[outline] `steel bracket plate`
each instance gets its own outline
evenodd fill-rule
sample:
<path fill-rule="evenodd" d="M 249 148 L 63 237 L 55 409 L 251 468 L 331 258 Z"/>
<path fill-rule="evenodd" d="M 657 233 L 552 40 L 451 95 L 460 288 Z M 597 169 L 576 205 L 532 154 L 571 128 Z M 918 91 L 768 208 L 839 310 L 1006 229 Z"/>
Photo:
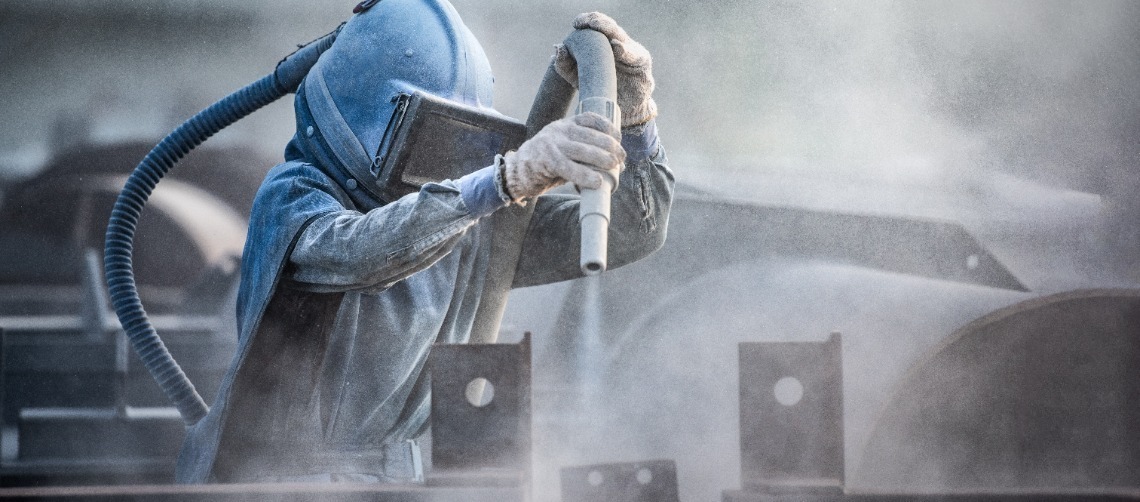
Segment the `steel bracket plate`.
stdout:
<path fill-rule="evenodd" d="M 602 464 L 561 468 L 561 502 L 675 502 L 679 501 L 675 461 L 670 460 L 655 460 L 646 462 Z"/>
<path fill-rule="evenodd" d="M 438 344 L 434 346 L 428 362 L 431 379 L 432 401 L 431 407 L 432 453 L 433 468 L 447 470 L 498 469 L 529 472 L 531 453 L 531 357 L 530 333 L 526 333 L 518 344 Z"/>
<path fill-rule="evenodd" d="M 834 332 L 826 342 L 772 342 L 739 344 L 741 454 L 742 484 L 745 489 L 770 493 L 842 490 L 844 478 L 844 450 L 841 336 Z"/>

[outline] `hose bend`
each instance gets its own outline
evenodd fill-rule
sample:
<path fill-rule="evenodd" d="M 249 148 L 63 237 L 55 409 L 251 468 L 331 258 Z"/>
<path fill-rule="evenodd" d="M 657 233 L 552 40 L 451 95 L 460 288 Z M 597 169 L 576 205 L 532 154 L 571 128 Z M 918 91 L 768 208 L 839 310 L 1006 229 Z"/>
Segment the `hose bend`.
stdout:
<path fill-rule="evenodd" d="M 188 426 L 196 423 L 208 413 L 208 407 L 167 349 L 148 319 L 139 296 L 134 275 L 132 256 L 134 236 L 142 210 L 157 184 L 181 158 L 214 134 L 251 113 L 295 90 L 322 52 L 330 47 L 339 29 L 301 48 L 280 62 L 274 72 L 220 100 L 182 124 L 154 147 L 130 175 L 112 210 L 106 235 L 104 260 L 105 272 L 111 300 L 121 324 L 132 346 L 165 395 L 171 400 Z"/>
<path fill-rule="evenodd" d="M 588 29 L 577 29 L 569 34 L 563 42 L 578 67 L 578 106 L 575 113 L 595 112 L 617 125 L 621 123 L 621 112 L 616 103 L 616 69 L 612 49 L 608 38 L 602 33 Z M 584 275 L 591 276 L 604 272 L 607 266 L 608 228 L 610 216 L 610 193 L 619 180 L 607 178 L 600 189 L 585 189 L 581 192 L 579 223 L 581 228 L 580 255 L 580 268 Z M 566 82 L 556 71 L 556 61 L 551 60 L 527 119 L 527 138 L 531 137 L 549 123 L 561 118 L 570 110 L 576 89 Z"/>
<path fill-rule="evenodd" d="M 594 112 L 604 117 L 617 127 L 621 124 L 620 110 L 616 102 L 616 71 L 613 51 L 608 38 L 602 33 L 587 29 L 577 29 L 565 39 L 565 46 L 577 62 L 579 79 L 579 102 L 576 113 Z M 580 268 L 585 275 L 590 276 L 604 272 L 607 267 L 608 232 L 611 206 L 611 193 L 616 187 L 619 180 L 615 177 L 604 176 L 602 185 L 596 189 L 582 189 L 579 206 L 580 242 Z"/>

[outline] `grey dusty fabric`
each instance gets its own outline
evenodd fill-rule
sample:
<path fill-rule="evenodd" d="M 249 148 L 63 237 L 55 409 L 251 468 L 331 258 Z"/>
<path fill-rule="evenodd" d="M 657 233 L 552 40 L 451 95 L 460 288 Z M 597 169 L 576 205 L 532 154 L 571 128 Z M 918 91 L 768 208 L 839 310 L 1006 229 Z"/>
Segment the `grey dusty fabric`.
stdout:
<path fill-rule="evenodd" d="M 657 116 L 657 106 L 651 95 L 656 85 L 652 73 L 652 58 L 647 49 L 636 41 L 630 38 L 626 31 L 607 15 L 599 12 L 578 14 L 573 23 L 574 29 L 590 29 L 603 33 L 609 38 L 614 55 L 618 79 L 617 84 L 617 103 L 622 113 L 622 128 L 644 124 Z M 556 71 L 572 85 L 576 87 L 578 80 L 577 65 L 564 45 L 559 44 L 556 48 Z"/>
<path fill-rule="evenodd" d="M 597 189 L 601 184 L 603 175 L 615 181 L 626 157 L 620 143 L 621 136 L 618 128 L 599 115 L 588 113 L 562 119 L 549 124 L 515 151 L 509 152 L 505 157 L 504 174 L 508 193 L 515 202 L 538 196 L 558 185 L 567 182 L 573 183 L 580 188 Z"/>

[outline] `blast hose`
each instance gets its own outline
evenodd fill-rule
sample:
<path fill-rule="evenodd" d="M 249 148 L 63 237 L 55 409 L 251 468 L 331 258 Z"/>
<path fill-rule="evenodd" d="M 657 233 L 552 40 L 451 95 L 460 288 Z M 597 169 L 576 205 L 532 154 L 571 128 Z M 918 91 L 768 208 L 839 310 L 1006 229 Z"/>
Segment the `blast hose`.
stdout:
<path fill-rule="evenodd" d="M 594 112 L 606 118 L 616 125 L 621 123 L 621 112 L 616 103 L 617 78 L 613 52 L 608 38 L 602 33 L 588 29 L 579 29 L 570 33 L 564 41 L 565 46 L 576 61 L 579 76 L 578 89 L 579 102 L 576 113 Z M 579 222 L 581 227 L 580 268 L 585 275 L 595 275 L 605 271 L 607 263 L 608 231 L 611 193 L 618 182 L 618 178 L 605 176 L 603 183 L 599 189 L 585 189 L 581 190 Z M 573 98 L 574 89 L 558 74 L 553 60 L 545 75 L 527 120 L 528 136 L 532 136 L 545 125 L 564 116 Z"/>
<path fill-rule="evenodd" d="M 272 73 L 220 100 L 186 121 L 154 147 L 130 175 L 113 208 L 106 235 L 104 265 L 111 300 L 121 324 L 132 346 L 165 395 L 171 400 L 188 426 L 195 424 L 208 413 L 208 407 L 163 343 L 147 317 L 138 294 L 132 263 L 133 240 L 141 212 L 157 183 L 184 156 L 215 133 L 266 105 L 296 90 L 305 76 L 323 52 L 331 46 L 339 29 L 303 46 L 280 62 Z"/>

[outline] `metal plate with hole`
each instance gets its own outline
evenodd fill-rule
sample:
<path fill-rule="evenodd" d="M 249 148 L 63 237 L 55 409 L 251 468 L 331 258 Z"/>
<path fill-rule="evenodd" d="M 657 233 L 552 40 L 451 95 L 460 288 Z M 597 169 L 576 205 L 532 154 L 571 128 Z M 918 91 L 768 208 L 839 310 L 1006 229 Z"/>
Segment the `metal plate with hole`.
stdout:
<path fill-rule="evenodd" d="M 844 447 L 842 396 L 842 356 L 840 335 L 834 332 L 825 343 L 796 342 L 744 343 L 739 344 L 740 372 L 740 414 L 742 483 L 745 488 L 777 493 L 785 489 L 825 491 L 842 489 L 844 474 Z"/>
<path fill-rule="evenodd" d="M 677 476 L 675 462 L 671 460 L 654 460 L 645 462 L 604 464 L 561 468 L 561 502 L 678 502 Z"/>
<path fill-rule="evenodd" d="M 455 470 L 500 469 L 524 472 L 529 471 L 531 442 L 531 408 L 530 401 L 531 359 L 530 336 L 528 332 L 519 344 L 440 344 L 435 346 L 429 358 L 432 394 L 432 462 L 435 469 Z"/>

